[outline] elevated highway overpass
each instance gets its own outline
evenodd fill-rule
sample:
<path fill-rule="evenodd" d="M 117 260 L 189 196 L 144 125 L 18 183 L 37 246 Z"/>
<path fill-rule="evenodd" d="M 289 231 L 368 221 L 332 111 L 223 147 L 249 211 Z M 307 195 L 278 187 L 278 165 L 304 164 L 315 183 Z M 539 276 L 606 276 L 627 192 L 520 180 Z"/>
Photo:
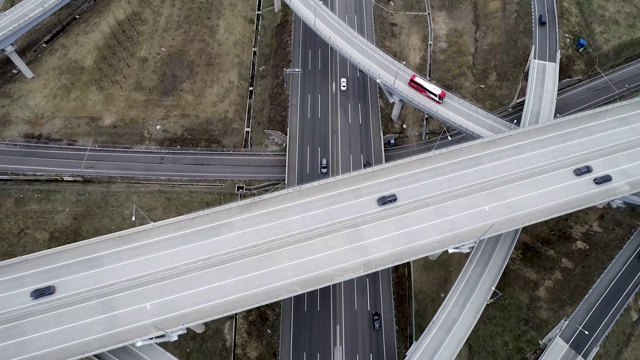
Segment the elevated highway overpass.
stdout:
<path fill-rule="evenodd" d="M 0 15 L 0 48 L 14 63 L 27 78 L 32 78 L 33 74 L 31 71 L 15 52 L 14 42 L 28 31 L 69 2 L 69 0 L 24 0 Z"/>
<path fill-rule="evenodd" d="M 392 91 L 397 97 L 442 121 L 460 130 L 479 137 L 487 137 L 508 131 L 510 126 L 499 118 L 467 102 L 451 93 L 448 93 L 446 99 L 442 104 L 438 104 L 409 87 L 408 83 L 410 76 L 415 73 L 365 39 L 354 30 L 350 28 L 326 7 L 314 0 L 285 0 L 291 9 L 312 29 L 331 46 L 364 72 L 376 79 L 379 83 Z"/>
<path fill-rule="evenodd" d="M 377 167 L 288 190 L 34 254 L 0 263 L 0 332 L 0 352 L 11 359 L 63 359 L 80 357 L 129 344 L 133 340 L 162 335 L 158 328 L 170 331 L 287 297 L 482 238 L 499 234 L 640 190 L 640 101 L 632 101 L 620 106 L 612 106 L 549 124 L 477 141 L 428 155 Z M 589 177 L 576 178 L 570 170 L 587 162 L 594 167 L 594 174 L 611 173 L 613 182 L 597 187 Z M 32 288 L 53 283 L 59 289 L 54 296 L 37 301 L 30 300 L 28 294 Z M 395 192 L 399 202 L 383 207 L 376 206 L 376 197 Z"/>

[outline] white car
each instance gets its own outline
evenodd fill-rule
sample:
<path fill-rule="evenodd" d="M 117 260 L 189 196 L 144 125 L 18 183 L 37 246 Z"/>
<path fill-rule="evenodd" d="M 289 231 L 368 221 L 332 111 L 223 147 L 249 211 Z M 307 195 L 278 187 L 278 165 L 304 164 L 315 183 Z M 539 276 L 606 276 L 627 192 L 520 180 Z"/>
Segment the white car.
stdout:
<path fill-rule="evenodd" d="M 346 78 L 341 78 L 340 81 L 340 87 L 341 91 L 346 91 L 347 87 L 347 82 Z"/>

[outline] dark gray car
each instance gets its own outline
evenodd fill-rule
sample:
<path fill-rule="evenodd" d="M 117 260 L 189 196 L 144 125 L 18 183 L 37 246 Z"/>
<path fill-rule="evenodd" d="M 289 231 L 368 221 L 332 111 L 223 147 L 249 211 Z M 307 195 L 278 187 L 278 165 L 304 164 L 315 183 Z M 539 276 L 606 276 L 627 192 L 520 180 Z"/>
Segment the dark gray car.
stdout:
<path fill-rule="evenodd" d="M 576 176 L 579 176 L 590 173 L 593 171 L 592 167 L 588 165 L 574 169 L 573 171 Z"/>
<path fill-rule="evenodd" d="M 34 290 L 30 293 L 31 298 L 35 300 L 36 299 L 54 294 L 56 290 L 55 286 L 51 285 L 40 288 L 38 288 Z"/>
<path fill-rule="evenodd" d="M 397 201 L 397 196 L 394 194 L 389 194 L 391 195 L 386 195 L 378 198 L 377 201 L 378 205 L 381 206 L 393 203 Z"/>
<path fill-rule="evenodd" d="M 596 185 L 599 185 L 608 182 L 612 181 L 612 177 L 608 174 L 607 174 L 605 175 L 604 175 L 594 178 L 594 180 L 593 180 Z"/>

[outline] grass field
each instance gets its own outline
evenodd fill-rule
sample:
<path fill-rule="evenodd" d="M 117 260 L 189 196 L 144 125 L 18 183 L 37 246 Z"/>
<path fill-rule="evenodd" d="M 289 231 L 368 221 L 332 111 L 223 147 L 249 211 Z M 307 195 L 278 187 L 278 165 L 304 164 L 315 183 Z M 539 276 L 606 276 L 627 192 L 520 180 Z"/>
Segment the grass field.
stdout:
<path fill-rule="evenodd" d="M 640 226 L 640 209 L 633 207 L 614 208 L 607 206 L 602 208 L 594 207 L 527 227 L 523 231 L 497 287 L 502 294 L 494 303 L 487 306 L 457 359 L 520 359 L 538 347 L 538 342 L 563 318 L 572 312 L 633 232 Z M 444 254 L 434 262 L 424 259 L 414 262 L 414 295 L 417 339 L 422 329 L 427 326 L 455 280 L 466 260 L 465 256 Z M 615 336 L 617 342 L 624 342 L 629 349 L 635 346 L 631 339 L 637 339 L 638 333 L 622 333 L 622 337 Z M 618 353 L 628 351 L 621 348 L 615 348 Z M 628 315 L 634 322 L 638 315 Z M 630 324 L 627 320 L 627 331 Z"/>
<path fill-rule="evenodd" d="M 640 2 L 636 0 L 629 1 L 623 0 L 564 0 L 558 2 L 559 41 L 562 53 L 561 58 L 560 77 L 563 79 L 583 76 L 591 73 L 597 75 L 596 65 L 601 69 L 605 69 L 622 64 L 627 59 L 640 56 L 640 23 L 637 18 L 640 13 Z M 583 37 L 588 43 L 587 49 L 581 53 L 577 51 L 575 45 L 578 37 Z"/>
<path fill-rule="evenodd" d="M 118 183 L 15 183 L 0 183 L 0 196 L 3 200 L 0 211 L 0 261 L 130 228 L 147 224 L 147 217 L 154 222 L 238 200 L 234 182 L 219 181 L 219 186 L 214 187 L 208 182 L 209 187 L 172 187 L 157 185 L 134 185 Z M 236 339 L 236 350 L 239 359 L 273 358 L 273 352 L 279 349 L 279 306 L 268 305 L 239 314 L 243 330 L 238 332 Z M 207 322 L 204 334 L 197 334 L 190 330 L 177 341 L 161 345 L 181 359 L 208 360 L 231 359 L 232 325 L 231 317 Z M 133 205 L 136 205 L 136 220 L 132 221 Z"/>
<path fill-rule="evenodd" d="M 289 102 L 288 93 L 285 87 L 284 69 L 290 67 L 291 58 L 292 12 L 284 3 L 281 12 L 277 14 L 272 10 L 274 0 L 267 0 L 263 2 L 263 11 L 261 16 L 260 35 L 258 45 L 257 69 L 255 80 L 255 94 L 253 111 L 251 145 L 258 148 L 282 148 L 283 144 L 271 138 L 265 134 L 265 130 L 278 131 L 286 135 L 288 127 L 288 106 Z"/>
<path fill-rule="evenodd" d="M 71 140 L 88 143 L 173 146 L 238 147 L 242 145 L 249 78 L 249 68 L 254 30 L 255 1 L 222 0 L 213 2 L 160 0 L 152 2 L 144 0 L 97 1 L 90 11 L 76 21 L 36 59 L 29 64 L 36 76 L 32 81 L 18 75 L 0 89 L 0 139 L 30 137 Z"/>
<path fill-rule="evenodd" d="M 529 2 L 509 2 L 501 0 L 452 1 L 448 0 L 430 0 L 433 25 L 433 47 L 430 79 L 458 95 L 488 110 L 495 110 L 508 104 L 514 96 L 531 49 L 531 7 Z M 377 45 L 418 73 L 426 74 L 427 59 L 428 27 L 426 15 L 409 15 L 402 12 L 425 12 L 425 2 L 421 0 L 378 1 L 386 10 L 374 5 L 374 15 Z M 398 124 L 394 124 L 390 117 L 392 107 L 382 95 L 381 110 L 384 134 L 402 134 L 407 142 L 418 141 L 423 125 L 423 113 L 408 106 L 403 108 Z M 440 125 L 430 125 L 430 132 L 437 131 Z"/>

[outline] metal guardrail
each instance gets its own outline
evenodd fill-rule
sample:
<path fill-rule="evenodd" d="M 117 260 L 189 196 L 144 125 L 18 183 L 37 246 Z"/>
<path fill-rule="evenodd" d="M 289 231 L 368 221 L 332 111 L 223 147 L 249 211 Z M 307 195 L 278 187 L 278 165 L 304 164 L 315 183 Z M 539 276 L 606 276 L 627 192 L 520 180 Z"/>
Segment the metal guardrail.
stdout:
<path fill-rule="evenodd" d="M 144 146 L 117 145 L 115 144 L 87 144 L 71 142 L 62 142 L 22 139 L 14 139 L 0 142 L 0 146 L 7 145 L 19 147 L 24 146 L 57 147 L 77 148 L 86 149 L 91 147 L 91 149 L 110 150 L 129 150 L 133 152 L 155 152 L 178 153 L 199 153 L 251 155 L 271 155 L 286 156 L 286 152 L 275 150 L 266 149 L 262 150 L 237 148 L 187 148 Z"/>

